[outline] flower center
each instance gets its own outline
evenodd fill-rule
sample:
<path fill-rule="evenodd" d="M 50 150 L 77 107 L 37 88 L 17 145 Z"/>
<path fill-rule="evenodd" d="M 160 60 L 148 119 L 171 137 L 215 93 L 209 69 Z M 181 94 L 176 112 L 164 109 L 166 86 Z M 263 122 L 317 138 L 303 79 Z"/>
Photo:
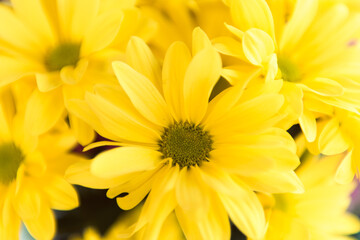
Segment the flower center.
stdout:
<path fill-rule="evenodd" d="M 80 51 L 80 46 L 79 44 L 69 43 L 63 43 L 58 46 L 50 51 L 45 58 L 45 65 L 48 71 L 60 71 L 63 67 L 68 66 L 76 66 L 77 63 L 79 59 Z"/>
<path fill-rule="evenodd" d="M 0 182 L 4 184 L 8 184 L 9 183 L 15 179 L 17 174 L 17 171 L 20 165 L 24 158 L 21 151 L 18 147 L 16 147 L 14 143 L 10 142 L 11 143 L 4 143 L 0 144 Z"/>
<path fill-rule="evenodd" d="M 301 79 L 301 73 L 297 65 L 287 58 L 280 56 L 278 56 L 278 66 L 281 72 L 281 73 L 283 80 L 291 82 L 299 82 Z"/>
<path fill-rule="evenodd" d="M 163 133 L 159 142 L 160 151 L 163 155 L 164 159 L 168 158 L 172 158 L 173 162 L 172 163 L 174 167 L 177 163 L 180 168 L 193 166 L 200 165 L 204 161 L 208 161 L 210 151 L 212 150 L 212 146 L 213 142 L 212 138 L 207 131 L 204 131 L 202 127 L 196 125 L 188 122 L 177 122 L 166 128 L 165 128 Z"/>

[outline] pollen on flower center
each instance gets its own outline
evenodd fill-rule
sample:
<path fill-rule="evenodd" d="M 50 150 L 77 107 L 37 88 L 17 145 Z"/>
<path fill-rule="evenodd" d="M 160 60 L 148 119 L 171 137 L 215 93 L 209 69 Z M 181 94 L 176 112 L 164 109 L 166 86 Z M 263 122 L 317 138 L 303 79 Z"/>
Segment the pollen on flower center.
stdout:
<path fill-rule="evenodd" d="M 291 82 L 299 82 L 301 79 L 301 73 L 297 65 L 287 58 L 282 56 L 278 56 L 278 66 L 281 72 L 281 73 L 283 80 Z"/>
<path fill-rule="evenodd" d="M 204 161 L 208 161 L 210 151 L 212 150 L 212 146 L 213 142 L 212 138 L 207 131 L 204 131 L 202 127 L 188 122 L 177 122 L 164 129 L 164 131 L 159 142 L 160 151 L 163 155 L 163 158 L 170 158 L 173 160 L 172 163 L 174 165 L 178 164 L 180 168 L 193 166 L 200 165 Z"/>
<path fill-rule="evenodd" d="M 80 44 L 68 43 L 63 43 L 58 46 L 50 51 L 49 52 L 46 56 L 45 59 L 45 65 L 48 71 L 58 71 L 62 69 L 63 67 L 68 66 L 76 66 L 77 63 L 79 59 L 80 53 Z"/>
<path fill-rule="evenodd" d="M 0 182 L 4 184 L 8 184 L 16 178 L 18 169 L 20 165 L 24 158 L 22 152 L 14 143 L 10 142 L 8 143 L 1 143 L 0 146 Z"/>

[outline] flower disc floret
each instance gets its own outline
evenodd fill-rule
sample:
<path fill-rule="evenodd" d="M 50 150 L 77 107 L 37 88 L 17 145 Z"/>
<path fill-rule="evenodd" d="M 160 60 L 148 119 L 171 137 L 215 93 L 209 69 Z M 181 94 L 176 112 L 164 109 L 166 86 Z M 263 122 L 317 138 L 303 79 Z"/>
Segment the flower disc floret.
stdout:
<path fill-rule="evenodd" d="M 280 56 L 278 58 L 278 66 L 281 72 L 281 73 L 283 80 L 290 82 L 299 82 L 301 79 L 301 74 L 299 69 L 292 61 L 287 58 Z"/>
<path fill-rule="evenodd" d="M 0 182 L 4 184 L 8 184 L 16 178 L 18 169 L 24 158 L 22 153 L 20 149 L 16 147 L 14 143 L 10 142 L 11 143 L 4 143 L 0 144 Z"/>
<path fill-rule="evenodd" d="M 173 162 L 171 163 L 174 165 L 178 164 L 180 168 L 193 166 L 200 165 L 204 161 L 208 161 L 213 142 L 212 138 L 207 131 L 204 131 L 202 127 L 188 122 L 177 122 L 165 128 L 159 143 L 160 151 L 163 155 L 163 159 L 171 158 Z"/>
<path fill-rule="evenodd" d="M 79 59 L 80 53 L 80 46 L 79 44 L 71 43 L 63 43 L 58 46 L 50 51 L 45 58 L 45 65 L 48 71 L 58 71 L 62 69 L 63 67 L 68 66 L 76 66 L 77 63 Z"/>

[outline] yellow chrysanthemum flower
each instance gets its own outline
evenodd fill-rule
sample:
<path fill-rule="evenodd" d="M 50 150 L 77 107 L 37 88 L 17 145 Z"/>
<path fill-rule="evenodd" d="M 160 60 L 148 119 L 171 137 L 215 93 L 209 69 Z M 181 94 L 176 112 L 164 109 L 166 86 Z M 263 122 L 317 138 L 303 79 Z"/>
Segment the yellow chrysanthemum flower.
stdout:
<path fill-rule="evenodd" d="M 304 194 L 275 194 L 272 199 L 263 195 L 265 206 L 269 212 L 269 225 L 268 230 L 264 239 L 269 240 L 276 240 L 280 239 L 289 240 L 308 240 L 312 239 L 321 240 L 335 240 L 346 239 L 350 240 L 355 238 L 345 236 L 354 234 L 360 231 L 360 221 L 356 216 L 346 211 L 350 204 L 351 200 L 350 195 L 355 188 L 355 184 L 341 185 L 334 182 L 333 176 L 339 163 L 343 155 L 319 158 L 306 153 L 304 156 L 304 162 L 296 172 L 304 184 L 305 190 Z"/>
<path fill-rule="evenodd" d="M 75 190 L 63 177 L 66 167 L 82 158 L 68 153 L 74 145 L 76 141 L 67 129 L 65 124 L 57 126 L 54 130 L 40 136 L 34 136 L 24 125 L 24 113 L 18 109 L 13 100 L 13 96 L 7 92 L 1 92 L 0 97 L 0 198 L 0 239 L 5 240 L 14 240 L 19 239 L 19 234 L 22 221 L 30 233 L 36 240 L 48 240 L 53 238 L 55 233 L 55 220 L 54 215 L 51 209 L 62 210 L 69 210 L 78 206 L 78 198 Z"/>
<path fill-rule="evenodd" d="M 95 83 L 106 82 L 110 84 L 113 80 L 112 74 L 106 72 L 111 59 L 125 48 L 130 35 L 138 33 L 144 36 L 148 35 L 147 24 L 143 24 L 138 9 L 134 8 L 134 1 L 98 0 L 55 0 L 43 1 L 13 0 L 10 7 L 0 3 L 0 60 L 2 66 L 0 70 L 0 86 L 8 84 L 25 76 L 36 76 L 37 87 L 29 101 L 29 106 L 25 118 L 27 128 L 32 129 L 34 134 L 40 134 L 45 132 L 54 125 L 63 114 L 67 106 L 68 99 L 83 97 L 85 91 L 92 91 L 92 87 Z M 84 123 L 70 114 L 70 122 L 81 143 L 89 143 L 93 137 L 93 131 Z"/>
<path fill-rule="evenodd" d="M 83 237 L 73 237 L 69 240 L 133 240 L 146 239 L 145 231 L 140 231 L 130 237 L 122 237 L 122 233 L 133 224 L 137 221 L 141 210 L 141 206 L 139 206 L 134 209 L 125 213 L 111 226 L 109 230 L 104 237 L 93 228 L 87 228 L 84 232 Z M 171 213 L 167 218 L 162 226 L 159 234 L 158 239 L 185 240 L 184 236 L 178 223 L 175 214 Z"/>
<path fill-rule="evenodd" d="M 273 126 L 284 117 L 278 113 L 284 102 L 284 98 L 273 88 L 266 88 L 260 84 L 253 88 L 231 87 L 216 97 L 209 103 L 209 98 L 215 84 L 219 79 L 222 66 L 220 57 L 205 34 L 198 27 L 194 32 L 192 55 L 184 43 L 176 42 L 170 47 L 166 55 L 162 71 L 145 43 L 140 38 L 132 38 L 128 46 L 142 50 L 132 57 L 138 60 L 128 65 L 122 62 L 115 62 L 113 66 L 121 87 L 98 86 L 94 94 L 90 93 L 86 95 L 85 101 L 72 101 L 72 110 L 94 127 L 99 133 L 116 142 L 95 143 L 95 145 L 112 145 L 123 146 L 99 154 L 91 163 L 86 161 L 73 165 L 67 172 L 67 177 L 71 182 L 94 188 L 109 188 L 107 196 L 111 198 L 117 198 L 118 205 L 124 209 L 131 209 L 148 195 L 138 221 L 129 230 L 130 234 L 144 228 L 146 239 L 157 239 L 161 226 L 173 210 L 187 239 L 230 239 L 230 227 L 228 216 L 240 230 L 250 237 L 259 238 L 263 236 L 265 229 L 265 216 L 259 200 L 254 191 L 271 193 L 278 192 L 302 192 L 302 185 L 293 171 L 299 163 L 296 153 L 296 146 L 290 135 L 284 130 Z"/>
<path fill-rule="evenodd" d="M 360 102 L 360 91 L 358 79 L 360 75 L 359 60 L 360 48 L 355 40 L 359 33 L 360 27 L 360 13 L 351 13 L 345 4 L 335 4 L 327 8 L 318 8 L 318 0 L 274 1 L 256 0 L 252 1 L 242 0 L 229 1 L 234 26 L 226 26 L 234 34 L 234 38 L 224 37 L 214 40 L 215 45 L 219 51 L 238 60 L 231 62 L 232 66 L 226 67 L 222 75 L 231 81 L 237 82 L 233 77 L 246 72 L 253 72 L 259 75 L 264 74 L 267 81 L 275 76 L 279 68 L 278 76 L 285 80 L 281 91 L 284 95 L 289 108 L 290 115 L 299 122 L 302 129 L 307 138 L 311 142 L 315 140 L 317 134 L 316 129 L 316 118 L 319 117 L 317 110 L 319 104 L 342 108 L 356 113 Z M 265 68 L 265 73 L 261 70 Z"/>

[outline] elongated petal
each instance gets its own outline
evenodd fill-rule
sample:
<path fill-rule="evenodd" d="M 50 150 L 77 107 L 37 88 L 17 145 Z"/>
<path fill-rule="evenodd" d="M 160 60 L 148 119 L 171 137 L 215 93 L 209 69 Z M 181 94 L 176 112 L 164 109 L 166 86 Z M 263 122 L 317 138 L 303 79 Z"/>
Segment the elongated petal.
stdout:
<path fill-rule="evenodd" d="M 260 130 L 260 126 L 264 126 L 271 127 L 267 125 L 272 125 L 277 122 L 271 121 L 274 117 L 279 117 L 278 113 L 284 102 L 284 97 L 280 95 L 276 94 L 264 94 L 258 97 L 257 97 L 238 105 L 220 119 L 216 121 L 207 123 L 205 128 L 211 130 L 212 135 L 220 135 L 230 131 L 233 133 L 237 132 L 237 133 L 253 131 Z"/>
<path fill-rule="evenodd" d="M 253 64 L 257 66 L 261 66 L 264 62 L 268 60 L 269 56 L 274 53 L 275 49 L 275 46 L 272 38 L 265 32 L 261 30 L 257 29 L 250 29 L 244 33 L 243 40 L 242 42 L 243 46 L 244 53 L 248 60 Z"/>
<path fill-rule="evenodd" d="M 191 55 L 189 50 L 185 44 L 181 42 L 176 42 L 170 46 L 166 53 L 164 61 L 162 75 L 163 81 L 163 85 L 164 97 L 166 101 L 171 107 L 175 119 L 179 121 L 180 120 L 185 120 L 184 105 L 184 99 L 183 94 L 184 88 L 183 84 L 186 70 L 191 60 Z"/>
<path fill-rule="evenodd" d="M 20 187 L 16 193 L 14 199 L 14 206 L 17 212 L 22 219 L 37 219 L 40 213 L 41 204 L 42 204 L 40 191 L 38 191 L 29 184 L 25 183 L 28 182 L 25 180 Z"/>
<path fill-rule="evenodd" d="M 62 85 L 63 83 L 60 77 L 58 72 L 51 72 L 49 73 L 40 73 L 36 74 L 36 79 L 37 85 L 40 91 L 43 92 L 47 92 L 52 90 Z"/>
<path fill-rule="evenodd" d="M 209 211 L 210 203 L 208 196 L 208 190 L 202 186 L 202 181 L 199 177 L 199 171 L 195 168 L 191 168 L 189 169 L 183 168 L 180 173 L 176 189 L 176 199 L 178 203 L 180 208 L 186 213 L 191 214 L 195 218 L 200 219 Z"/>
<path fill-rule="evenodd" d="M 247 60 L 243 50 L 243 45 L 238 41 L 233 38 L 224 36 L 222 37 L 220 37 L 216 38 L 212 41 L 214 45 L 214 48 L 219 52 L 225 55 L 231 56 L 242 60 L 245 61 Z"/>
<path fill-rule="evenodd" d="M 115 38 L 118 33 L 123 16 L 122 12 L 113 11 L 111 12 L 107 12 L 100 15 L 96 17 L 96 18 L 91 26 L 85 34 L 81 49 L 81 56 L 87 56 L 97 51 L 101 50 L 110 45 Z"/>
<path fill-rule="evenodd" d="M 343 184 L 349 184 L 353 179 L 355 175 L 355 170 L 354 172 L 352 164 L 353 158 L 353 151 L 350 151 L 344 158 L 341 163 L 337 170 L 335 177 L 335 179 L 338 183 Z"/>
<path fill-rule="evenodd" d="M 322 130 L 319 136 L 318 143 L 320 152 L 327 155 L 333 155 L 341 153 L 345 151 L 349 148 L 349 144 L 348 144 L 339 127 L 339 122 L 335 119 L 331 119 L 325 126 Z"/>
<path fill-rule="evenodd" d="M 17 16 L 24 22 L 34 31 L 36 31 L 36 35 L 40 37 L 44 41 L 48 43 L 55 44 L 56 39 L 55 38 L 56 34 L 47 16 L 46 17 L 46 12 L 42 3 L 42 1 L 38 0 L 33 1 L 19 0 L 13 0 L 12 3 Z"/>
<path fill-rule="evenodd" d="M 134 172 L 154 169 L 159 163 L 161 159 L 161 153 L 157 151 L 139 147 L 120 147 L 102 153 L 97 156 L 93 161 L 91 167 L 91 172 L 95 175 L 104 178 L 110 178 L 115 177 L 129 173 Z"/>
<path fill-rule="evenodd" d="M 71 184 L 66 181 L 61 177 L 56 175 L 55 175 L 50 177 L 50 176 L 46 179 L 46 183 L 44 183 L 44 190 L 47 195 L 50 205 L 51 209 L 62 210 L 70 210 L 77 207 L 79 204 L 79 202 L 77 194 L 75 190 L 71 185 Z"/>
<path fill-rule="evenodd" d="M 129 97 L 131 101 L 137 109 L 143 116 L 151 121 L 156 124 L 163 126 L 168 126 L 169 122 L 171 122 L 171 118 L 169 113 L 168 108 L 164 99 L 154 85 L 147 78 L 133 70 L 133 69 L 124 63 L 120 62 L 114 62 L 113 67 L 120 84 L 123 88 Z"/>
<path fill-rule="evenodd" d="M 199 27 L 197 27 L 193 30 L 192 37 L 192 55 L 194 56 L 199 52 L 204 49 L 212 46 L 211 42 L 204 31 Z"/>
<path fill-rule="evenodd" d="M 24 223 L 27 229 L 34 238 L 41 240 L 51 239 L 54 237 L 55 231 L 55 220 L 53 212 L 51 210 L 47 204 L 42 204 L 39 216 L 37 219 L 25 220 L 24 219 Z"/>
<path fill-rule="evenodd" d="M 126 53 L 126 58 L 127 62 L 132 68 L 146 77 L 154 84 L 160 92 L 162 91 L 161 82 L 161 70 L 160 65 L 150 49 L 143 40 L 137 37 L 132 37 L 129 42 L 127 46 Z"/>
<path fill-rule="evenodd" d="M 7 192 L 5 192 L 5 199 L 3 203 L 3 208 L 0 212 L 3 215 L 0 215 L 1 219 L 0 224 L 2 223 L 2 231 L 0 234 L 3 238 L 4 239 L 17 239 L 19 235 L 19 232 L 21 223 L 20 218 L 13 207 L 12 202 L 12 193 L 10 193 L 11 190 Z"/>
<path fill-rule="evenodd" d="M 64 111 L 64 106 L 61 91 L 54 90 L 46 93 L 42 93 L 35 89 L 27 104 L 27 107 L 25 115 L 25 128 L 32 133 L 36 135 L 41 134 L 47 131 L 56 124 L 62 115 Z"/>
<path fill-rule="evenodd" d="M 66 180 L 72 184 L 75 184 L 90 188 L 99 189 L 104 189 L 111 188 L 115 186 L 116 186 L 123 181 L 122 179 L 112 178 L 100 178 L 94 175 L 90 172 L 91 162 L 92 161 L 87 160 L 83 160 L 77 162 L 69 167 L 66 171 L 65 176 Z"/>
<path fill-rule="evenodd" d="M 304 188 L 302 183 L 296 174 L 292 171 L 282 171 L 270 170 L 268 171 L 251 176 L 252 175 L 246 176 L 242 176 L 241 179 L 249 185 L 253 189 L 258 192 L 271 193 L 289 193 L 287 192 L 296 193 L 304 193 Z"/>
<path fill-rule="evenodd" d="M 102 124 L 102 127 L 119 138 L 128 140 L 132 141 L 150 143 L 154 144 L 158 138 L 158 135 L 152 130 L 145 126 L 139 120 L 130 113 L 123 110 L 125 109 L 116 107 L 113 103 L 108 101 L 97 95 L 92 94 L 88 93 L 85 98 L 91 108 L 95 114 Z"/>
<path fill-rule="evenodd" d="M 306 30 L 313 20 L 316 14 L 318 5 L 318 0 L 298 0 L 296 4 L 293 15 L 290 20 L 286 25 L 282 34 L 280 42 L 280 48 L 282 52 L 291 53 L 293 49 L 296 45 Z M 305 14 L 308 17 L 304 18 Z"/>
<path fill-rule="evenodd" d="M 212 48 L 206 48 L 197 54 L 192 60 L 189 65 L 185 75 L 184 84 L 184 105 L 187 117 L 189 121 L 197 124 L 201 122 L 207 110 L 208 103 L 211 92 L 214 86 L 219 79 L 222 65 L 220 57 L 218 53 Z"/>
<path fill-rule="evenodd" d="M 250 238 L 259 239 L 264 236 L 266 228 L 265 217 L 263 209 L 259 200 L 254 192 L 247 186 L 243 182 L 238 179 L 235 182 L 230 176 L 209 164 L 209 165 L 202 167 L 204 181 L 217 191 L 226 210 L 231 219 L 238 228 Z"/>
<path fill-rule="evenodd" d="M 304 109 L 302 114 L 301 114 L 299 119 L 299 123 L 304 134 L 306 138 L 309 142 L 313 142 L 315 140 L 317 133 L 316 119 L 315 118 L 312 112 L 308 111 L 309 110 Z"/>
<path fill-rule="evenodd" d="M 95 18 L 98 12 L 99 4 L 99 0 L 65 0 L 61 1 L 57 1 L 57 5 L 59 21 L 62 36 L 66 37 L 68 41 L 72 41 L 79 42 L 83 39 L 84 35 L 89 29 Z"/>
<path fill-rule="evenodd" d="M 257 28 L 262 30 L 268 33 L 274 40 L 274 23 L 272 15 L 270 9 L 265 0 L 255 0 L 251 1 L 245 0 L 231 0 L 231 15 L 233 20 L 235 24 L 240 30 L 245 31 L 251 28 Z"/>

